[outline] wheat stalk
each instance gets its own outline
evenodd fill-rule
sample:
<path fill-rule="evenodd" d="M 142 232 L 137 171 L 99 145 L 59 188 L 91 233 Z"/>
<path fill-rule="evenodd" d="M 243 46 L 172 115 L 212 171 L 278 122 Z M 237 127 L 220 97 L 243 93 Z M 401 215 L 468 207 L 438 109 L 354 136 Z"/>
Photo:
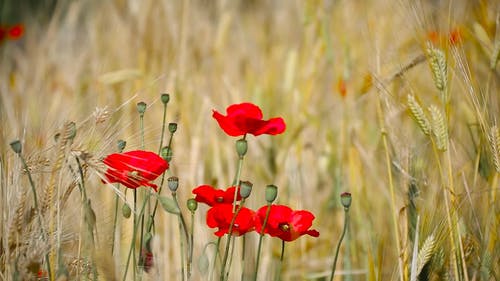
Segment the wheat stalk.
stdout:
<path fill-rule="evenodd" d="M 490 146 L 491 151 L 494 164 L 496 172 L 500 174 L 500 134 L 497 126 L 496 125 L 492 127 L 491 127 L 490 131 L 488 135 L 488 139 Z"/>
<path fill-rule="evenodd" d="M 429 110 L 431 115 L 432 123 L 432 131 L 435 137 L 436 141 L 437 148 L 442 151 L 446 151 L 448 147 L 448 131 L 447 126 L 442 113 L 435 105 L 430 105 Z"/>
<path fill-rule="evenodd" d="M 448 101 L 447 88 L 447 65 L 445 53 L 442 50 L 435 47 L 429 43 L 427 46 L 427 53 L 429 60 L 429 64 L 431 69 L 432 75 L 436 88 L 440 91 L 442 95 L 442 99 L 445 103 Z"/>
<path fill-rule="evenodd" d="M 431 235 L 427 237 L 418 253 L 417 260 L 416 272 L 417 276 L 420 274 L 423 268 L 429 261 L 432 257 L 433 256 L 436 243 L 434 235 L 431 234 Z"/>
<path fill-rule="evenodd" d="M 408 97 L 408 106 L 411 114 L 413 118 L 414 118 L 424 134 L 429 136 L 432 130 L 430 123 L 424 111 L 413 95 L 409 94 Z"/>

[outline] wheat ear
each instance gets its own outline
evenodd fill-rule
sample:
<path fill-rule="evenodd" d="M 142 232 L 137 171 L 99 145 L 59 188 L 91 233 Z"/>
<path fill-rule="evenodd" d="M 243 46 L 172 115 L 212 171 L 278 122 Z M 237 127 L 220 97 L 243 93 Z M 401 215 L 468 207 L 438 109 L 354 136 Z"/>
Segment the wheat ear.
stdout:
<path fill-rule="evenodd" d="M 430 123 L 424 111 L 418 102 L 413 95 L 409 94 L 408 97 L 408 106 L 411 114 L 425 135 L 430 135 L 430 134 L 432 130 Z"/>

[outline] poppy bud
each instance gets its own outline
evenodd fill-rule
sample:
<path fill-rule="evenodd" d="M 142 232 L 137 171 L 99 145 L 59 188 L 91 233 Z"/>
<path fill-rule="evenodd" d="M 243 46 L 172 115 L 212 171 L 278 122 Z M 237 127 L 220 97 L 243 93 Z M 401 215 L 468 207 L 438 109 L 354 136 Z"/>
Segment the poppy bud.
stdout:
<path fill-rule="evenodd" d="M 198 203 L 195 199 L 191 198 L 187 200 L 187 206 L 188 210 L 189 210 L 194 213 L 197 209 L 198 205 Z"/>
<path fill-rule="evenodd" d="M 243 157 L 246 153 L 248 148 L 247 141 L 244 139 L 240 139 L 236 141 L 236 150 L 239 156 L 239 157 Z"/>
<path fill-rule="evenodd" d="M 170 162 L 173 154 L 171 149 L 167 146 L 163 147 L 160 153 L 160 156 L 165 160 L 168 162 Z"/>
<path fill-rule="evenodd" d="M 251 182 L 247 181 L 241 181 L 240 183 L 240 187 L 239 192 L 241 197 L 246 199 L 247 198 L 250 196 L 252 189 L 253 184 Z"/>
<path fill-rule="evenodd" d="M 122 207 L 122 214 L 125 218 L 129 218 L 131 215 L 131 208 L 126 204 L 125 203 Z"/>
<path fill-rule="evenodd" d="M 147 105 L 146 104 L 145 102 L 140 102 L 138 103 L 137 104 L 137 110 L 140 116 L 143 116 L 146 110 Z"/>
<path fill-rule="evenodd" d="M 347 192 L 345 192 L 341 194 L 341 202 L 345 209 L 348 209 L 350 207 L 352 199 L 351 196 L 351 194 Z"/>
<path fill-rule="evenodd" d="M 166 105 L 169 101 L 170 97 L 168 93 L 165 93 L 161 94 L 161 100 L 164 105 Z"/>
<path fill-rule="evenodd" d="M 18 140 L 14 140 L 16 141 L 12 141 L 10 144 L 11 147 L 15 153 L 20 154 L 22 150 L 22 145 L 20 141 Z"/>
<path fill-rule="evenodd" d="M 177 123 L 169 123 L 168 125 L 168 129 L 171 134 L 175 133 L 177 129 Z"/>
<path fill-rule="evenodd" d="M 177 188 L 178 190 L 179 181 L 178 177 L 172 176 L 167 179 L 169 188 L 172 192 L 176 192 Z"/>
<path fill-rule="evenodd" d="M 277 196 L 277 186 L 273 185 L 267 185 L 265 191 L 265 198 L 268 203 L 273 203 Z"/>
<path fill-rule="evenodd" d="M 117 146 L 120 153 L 123 152 L 124 148 L 125 150 L 126 145 L 126 141 L 120 139 L 120 140 L 117 141 Z"/>

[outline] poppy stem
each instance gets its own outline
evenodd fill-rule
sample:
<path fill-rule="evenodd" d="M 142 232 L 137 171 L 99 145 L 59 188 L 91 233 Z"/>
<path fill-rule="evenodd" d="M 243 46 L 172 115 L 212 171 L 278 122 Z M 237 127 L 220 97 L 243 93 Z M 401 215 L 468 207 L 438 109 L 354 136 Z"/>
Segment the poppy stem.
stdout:
<path fill-rule="evenodd" d="M 41 220 L 41 213 L 39 209 L 37 195 L 34 182 L 31 173 L 27 164 L 24 158 L 21 153 L 22 152 L 18 152 L 17 154 L 21 160 L 24 171 L 25 170 L 29 180 L 31 189 L 33 194 L 34 206 L 37 216 L 37 218 L 42 236 L 43 240 L 47 241 L 46 233 Z M 46 263 L 48 276 L 52 276 L 51 272 L 51 268 L 49 260 L 49 254 L 47 253 L 46 252 L 45 257 Z"/>
<path fill-rule="evenodd" d="M 285 240 L 281 240 L 282 243 L 281 248 L 280 262 L 279 263 L 275 280 L 280 281 L 281 279 L 281 275 L 283 264 L 284 259 L 285 245 Z"/>
<path fill-rule="evenodd" d="M 241 281 L 245 280 L 244 279 L 245 273 L 245 264 L 246 240 L 246 234 L 244 234 L 242 238 L 242 250 L 241 267 L 242 267 L 241 274 Z"/>
<path fill-rule="evenodd" d="M 189 241 L 188 245 L 190 245 L 189 250 L 188 269 L 188 280 L 190 280 L 192 268 L 193 253 L 194 243 L 194 220 L 195 212 L 191 212 L 191 220 L 189 237 Z"/>
<path fill-rule="evenodd" d="M 264 235 L 265 228 L 267 224 L 268 219 L 270 214 L 271 208 L 271 203 L 268 203 L 267 205 L 266 214 L 262 227 L 262 228 L 259 235 L 260 235 L 259 240 L 257 253 L 257 257 L 255 269 L 254 278 L 253 280 L 255 281 L 257 280 L 259 265 L 262 242 Z"/>
<path fill-rule="evenodd" d="M 234 213 L 234 214 L 231 220 L 228 231 L 228 238 L 226 244 L 223 261 L 222 260 L 220 279 L 222 281 L 224 281 L 226 276 L 225 271 L 226 266 L 229 253 L 232 235 L 232 233 L 235 221 L 238 214 L 244 204 L 245 200 L 245 198 L 243 198 L 240 204 Z"/>
<path fill-rule="evenodd" d="M 164 135 L 165 131 L 167 107 L 167 103 L 164 103 L 163 111 L 162 126 L 160 142 L 159 147 L 158 153 L 159 155 L 163 146 Z"/>
<path fill-rule="evenodd" d="M 133 235 L 129 251 L 125 268 L 125 271 L 123 277 L 123 281 L 125 281 L 127 276 L 128 269 L 130 262 L 131 257 L 133 254 L 133 258 L 135 262 L 135 242 L 137 233 L 137 224 L 134 222 Z M 139 215 L 136 214 L 136 207 L 135 196 L 134 197 L 134 220 L 135 222 L 136 218 L 136 217 L 141 216 L 144 212 L 146 205 L 146 200 L 144 202 L 142 205 L 141 210 Z M 135 281 L 136 277 L 135 263 L 134 264 L 134 276 L 133 278 Z M 149 199 L 150 194 L 148 194 L 146 199 L 148 199 Z M 134 194 L 135 195 L 135 191 Z"/>
<path fill-rule="evenodd" d="M 220 244 L 222 237 L 218 237 L 217 240 L 216 245 L 216 249 L 214 254 L 212 267 L 209 275 L 210 275 L 209 281 L 213 279 L 213 274 L 215 271 L 216 264 L 218 255 L 220 260 L 219 250 L 220 246 Z M 222 261 L 219 262 L 222 263 Z"/>
<path fill-rule="evenodd" d="M 344 208 L 345 214 L 343 231 L 339 241 L 337 245 L 333 263 L 332 266 L 332 270 L 329 281 L 332 281 L 334 276 L 337 261 L 340 247 L 343 239 L 346 233 L 348 226 L 349 216 L 348 214 L 349 208 Z"/>
<path fill-rule="evenodd" d="M 184 259 L 189 257 L 187 255 L 185 258 L 184 249 L 184 239 L 186 240 L 187 244 L 187 250 L 186 254 L 190 252 L 190 248 L 192 247 L 189 242 L 189 236 L 186 223 L 183 215 L 180 211 L 178 215 L 179 219 L 179 223 L 180 241 L 181 258 L 181 262 L 182 280 L 185 280 L 184 273 L 184 269 L 185 265 L 184 264 Z M 180 210 L 180 207 L 178 201 L 176 192 L 172 192 L 172 196 L 175 203 L 178 209 Z M 184 233 L 184 237 L 182 237 L 183 235 Z"/>
<path fill-rule="evenodd" d="M 118 214 L 119 199 L 118 195 L 115 194 L 115 208 L 113 225 L 112 242 L 112 246 L 111 253 L 113 256 L 114 251 L 115 243 L 116 230 Z M 119 184 L 117 184 L 117 189 L 119 189 Z"/>

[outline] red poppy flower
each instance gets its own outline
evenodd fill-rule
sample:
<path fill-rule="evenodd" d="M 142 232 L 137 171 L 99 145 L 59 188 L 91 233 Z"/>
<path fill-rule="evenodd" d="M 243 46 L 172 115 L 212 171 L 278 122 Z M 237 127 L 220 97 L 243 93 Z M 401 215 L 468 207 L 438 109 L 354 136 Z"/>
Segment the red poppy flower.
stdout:
<path fill-rule="evenodd" d="M 149 272 L 152 267 L 153 267 L 154 263 L 154 257 L 152 252 L 146 248 L 143 248 L 141 252 L 139 263 L 139 265 L 143 268 L 145 272 Z"/>
<path fill-rule="evenodd" d="M 313 229 L 308 229 L 310 228 L 315 217 L 311 212 L 304 210 L 293 210 L 287 206 L 281 205 L 272 205 L 266 226 L 264 232 L 274 237 L 277 237 L 285 241 L 292 241 L 306 234 L 315 237 L 319 237 L 319 232 Z M 262 225 L 265 219 L 267 206 L 262 206 L 257 212 L 256 227 L 256 231 L 260 233 L 262 228 Z"/>
<path fill-rule="evenodd" d="M 230 223 L 231 223 L 233 215 L 233 204 L 217 204 L 208 210 L 206 220 L 207 225 L 211 228 L 219 228 L 215 233 L 215 235 L 220 237 L 229 232 Z M 239 236 L 244 234 L 250 231 L 254 230 L 255 224 L 255 212 L 243 206 L 238 213 L 235 220 L 232 230 L 232 235 Z"/>
<path fill-rule="evenodd" d="M 157 192 L 157 186 L 151 182 L 164 172 L 169 167 L 169 163 L 156 154 L 148 151 L 137 150 L 124 153 L 117 153 L 108 155 L 103 161 L 109 168 L 107 170 L 105 174 L 106 180 L 105 182 L 112 183 L 120 183 L 126 186 L 126 187 L 134 189 L 140 186 L 150 186 Z"/>
<path fill-rule="evenodd" d="M 213 112 L 213 116 L 217 121 L 224 132 L 231 136 L 239 136 L 247 134 L 252 134 L 256 136 L 263 134 L 268 134 L 273 135 L 280 134 L 285 131 L 286 127 L 283 119 L 279 117 L 267 120 L 263 120 L 263 115 L 261 109 L 256 105 L 249 103 L 242 103 L 240 104 L 233 104 L 226 109 L 227 115 L 225 116 L 214 110 Z"/>
<path fill-rule="evenodd" d="M 233 186 L 228 188 L 227 190 L 217 189 L 209 185 L 201 185 L 194 189 L 193 189 L 192 193 L 196 195 L 195 199 L 197 202 L 204 203 L 210 206 L 213 206 L 217 204 L 227 203 L 231 204 L 232 202 L 233 204 L 236 187 Z M 243 198 L 238 194 L 237 201 L 239 201 Z"/>
<path fill-rule="evenodd" d="M 24 34 L 24 27 L 22 24 L 18 24 L 13 26 L 8 30 L 8 35 L 9 39 L 13 40 L 17 40 L 18 39 Z"/>

